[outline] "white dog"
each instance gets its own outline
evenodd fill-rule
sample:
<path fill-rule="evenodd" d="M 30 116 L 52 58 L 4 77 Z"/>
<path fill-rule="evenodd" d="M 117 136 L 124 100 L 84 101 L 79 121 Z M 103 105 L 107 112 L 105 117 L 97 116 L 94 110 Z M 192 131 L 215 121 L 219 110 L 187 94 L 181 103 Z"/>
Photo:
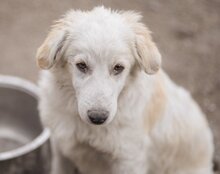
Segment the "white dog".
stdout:
<path fill-rule="evenodd" d="M 211 132 L 205 117 L 187 91 L 173 83 L 165 73 L 160 69 L 161 61 L 160 53 L 151 38 L 150 33 L 146 26 L 140 22 L 141 16 L 131 11 L 113 11 L 100 6 L 90 11 L 70 11 L 53 26 L 52 30 L 38 51 L 37 60 L 39 67 L 48 71 L 42 71 L 40 83 L 41 91 L 39 110 L 42 120 L 45 126 L 50 128 L 52 135 L 52 142 L 54 157 L 52 167 L 52 174 L 62 174 L 73 173 L 77 170 L 80 174 L 212 174 L 213 141 Z"/>

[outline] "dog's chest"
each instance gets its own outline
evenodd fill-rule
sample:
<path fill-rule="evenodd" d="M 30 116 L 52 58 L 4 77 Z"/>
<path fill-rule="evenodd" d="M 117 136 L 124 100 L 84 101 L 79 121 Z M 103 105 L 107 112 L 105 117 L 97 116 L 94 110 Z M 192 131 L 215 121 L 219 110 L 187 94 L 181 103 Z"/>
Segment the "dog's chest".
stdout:
<path fill-rule="evenodd" d="M 106 174 L 110 174 L 111 172 L 111 157 L 109 154 L 102 152 L 99 151 L 87 144 L 84 144 L 80 143 L 76 145 L 75 144 L 73 151 L 74 152 L 72 155 L 72 160 L 80 172 L 80 174 L 101 174 L 105 173 Z"/>
<path fill-rule="evenodd" d="M 92 129 L 88 128 L 88 125 L 80 125 L 78 124 L 75 128 L 73 139 L 72 143 L 71 148 L 64 148 L 66 151 L 65 155 L 67 155 L 76 165 L 79 169 L 82 174 L 86 173 L 95 174 L 110 174 L 112 169 L 112 165 L 114 162 L 114 160 L 122 159 L 126 158 L 130 159 L 138 157 L 138 154 L 143 154 L 147 145 L 147 141 L 144 137 L 140 132 L 126 128 L 121 129 L 117 128 L 103 129 L 105 128 Z"/>
<path fill-rule="evenodd" d="M 107 127 L 92 127 L 84 123 L 77 117 L 71 117 L 71 115 L 67 118 L 74 118 L 73 122 L 66 119 L 67 120 L 62 120 L 62 124 L 57 124 L 60 126 L 56 128 L 55 134 L 56 140 L 60 145 L 63 154 L 70 159 L 78 167 L 82 174 L 86 173 L 93 174 L 107 174 L 111 173 L 112 165 L 114 162 L 114 160 L 123 159 L 134 159 L 140 156 L 145 156 L 146 149 L 148 145 L 148 136 L 138 127 L 134 128 L 134 121 L 129 127 L 126 123 L 126 126 L 122 126 L 118 124 L 112 124 Z"/>

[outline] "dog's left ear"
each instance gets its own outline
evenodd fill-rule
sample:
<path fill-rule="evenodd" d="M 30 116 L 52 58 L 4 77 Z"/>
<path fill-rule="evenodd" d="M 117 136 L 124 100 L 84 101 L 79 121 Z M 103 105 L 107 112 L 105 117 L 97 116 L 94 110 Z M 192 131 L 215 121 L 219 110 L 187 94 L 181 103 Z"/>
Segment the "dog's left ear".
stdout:
<path fill-rule="evenodd" d="M 58 21 L 53 27 L 51 31 L 43 43 L 38 49 L 36 57 L 38 66 L 42 69 L 49 69 L 61 58 L 62 54 L 62 50 L 64 42 L 66 37 L 66 33 L 64 25 L 63 26 L 62 21 Z"/>
<path fill-rule="evenodd" d="M 161 65 L 161 56 L 157 47 L 153 41 L 152 40 L 151 34 L 147 27 L 143 24 L 140 21 L 142 17 L 140 14 L 130 11 L 122 13 L 128 23 L 131 27 L 135 34 L 134 42 L 133 45 L 134 51 L 134 55 L 138 63 L 143 70 L 148 74 L 154 74 L 160 69 Z"/>
<path fill-rule="evenodd" d="M 139 29 L 141 30 L 137 30 L 136 29 L 135 51 L 136 49 L 136 58 L 138 62 L 143 69 L 147 74 L 154 74 L 160 69 L 161 65 L 161 56 L 158 49 L 155 44 L 152 40 L 149 31 L 145 28 L 143 27 Z"/>

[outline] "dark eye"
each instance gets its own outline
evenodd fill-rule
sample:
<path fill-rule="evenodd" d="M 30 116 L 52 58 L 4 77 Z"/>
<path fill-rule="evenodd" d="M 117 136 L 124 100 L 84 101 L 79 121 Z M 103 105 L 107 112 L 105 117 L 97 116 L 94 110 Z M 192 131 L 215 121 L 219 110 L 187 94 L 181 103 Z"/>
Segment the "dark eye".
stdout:
<path fill-rule="evenodd" d="M 76 65 L 79 70 L 84 73 L 86 73 L 88 71 L 88 67 L 85 62 L 79 62 L 81 63 L 77 63 Z"/>
<path fill-rule="evenodd" d="M 121 73 L 124 69 L 124 66 L 123 66 L 119 64 L 118 64 L 114 66 L 114 74 L 117 75 Z"/>

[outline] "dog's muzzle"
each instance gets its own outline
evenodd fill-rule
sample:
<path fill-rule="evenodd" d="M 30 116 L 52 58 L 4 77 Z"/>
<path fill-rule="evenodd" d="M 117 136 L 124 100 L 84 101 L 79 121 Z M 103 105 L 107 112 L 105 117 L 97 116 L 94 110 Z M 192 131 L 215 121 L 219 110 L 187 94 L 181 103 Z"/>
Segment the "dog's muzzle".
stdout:
<path fill-rule="evenodd" d="M 100 125 L 104 123 L 107 119 L 109 115 L 109 112 L 105 110 L 99 109 L 95 109 L 91 110 L 88 110 L 87 114 L 89 119 L 91 122 L 92 123 L 98 125 Z"/>

